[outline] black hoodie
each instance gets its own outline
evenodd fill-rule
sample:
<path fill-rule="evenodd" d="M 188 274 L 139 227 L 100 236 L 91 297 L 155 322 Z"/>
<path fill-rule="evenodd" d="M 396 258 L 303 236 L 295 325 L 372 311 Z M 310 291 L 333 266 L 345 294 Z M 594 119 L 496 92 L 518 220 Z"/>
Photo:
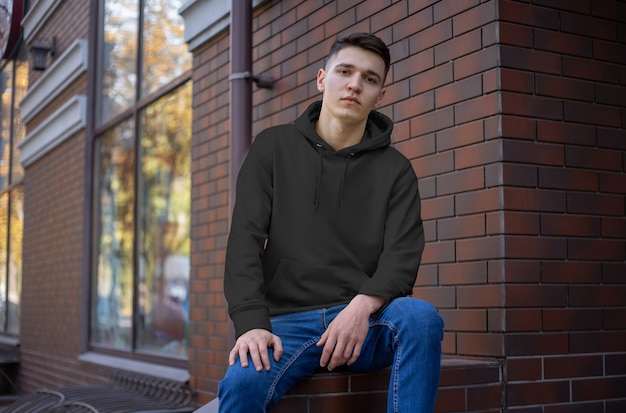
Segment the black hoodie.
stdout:
<path fill-rule="evenodd" d="M 315 131 L 315 123 L 319 117 L 321 102 L 315 102 L 292 124 L 268 128 L 258 135 L 245 159 L 238 176 L 236 198 L 226 256 L 224 288 L 237 337 L 250 329 L 261 328 L 271 331 L 269 316 L 333 306 L 348 302 L 357 294 L 382 296 L 387 300 L 411 294 L 424 246 L 424 239 L 417 179 L 409 161 L 389 144 L 393 126 L 390 119 L 374 110 L 370 113 L 364 138 L 356 145 L 335 152 Z"/>

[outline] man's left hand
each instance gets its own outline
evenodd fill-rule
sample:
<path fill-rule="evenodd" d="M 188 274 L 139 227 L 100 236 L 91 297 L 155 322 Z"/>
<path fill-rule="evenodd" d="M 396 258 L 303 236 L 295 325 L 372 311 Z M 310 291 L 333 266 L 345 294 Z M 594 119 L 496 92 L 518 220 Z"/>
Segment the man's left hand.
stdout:
<path fill-rule="evenodd" d="M 384 298 L 375 296 L 358 295 L 344 308 L 330 324 L 317 344 L 318 347 L 324 346 L 320 362 L 320 366 L 325 367 L 330 371 L 345 364 L 350 365 L 354 363 L 361 354 L 361 350 L 369 329 L 369 319 L 370 315 L 377 311 L 385 302 Z"/>

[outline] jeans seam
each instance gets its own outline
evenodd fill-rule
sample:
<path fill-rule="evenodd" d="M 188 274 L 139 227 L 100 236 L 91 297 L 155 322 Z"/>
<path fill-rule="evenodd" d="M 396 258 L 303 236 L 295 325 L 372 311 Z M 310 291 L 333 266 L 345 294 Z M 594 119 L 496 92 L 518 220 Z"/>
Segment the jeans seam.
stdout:
<path fill-rule="evenodd" d="M 303 352 L 309 348 L 316 343 L 320 339 L 311 339 L 299 348 L 278 372 L 268 391 L 268 395 L 265 401 L 264 406 L 264 411 L 266 411 L 272 400 L 277 385 L 280 380 L 284 375 L 284 374 L 293 364 Z"/>
<path fill-rule="evenodd" d="M 377 319 L 370 323 L 370 327 L 381 326 L 389 328 L 393 333 L 393 340 L 397 347 L 397 351 L 395 351 L 395 357 L 394 364 L 392 369 L 393 375 L 390 379 L 390 391 L 392 388 L 392 399 L 393 413 L 398 413 L 399 409 L 398 390 L 398 380 L 400 365 L 400 360 L 402 352 L 402 345 L 398 339 L 398 328 L 392 323 L 386 320 Z"/>
<path fill-rule="evenodd" d="M 395 365 L 393 371 L 394 371 L 393 384 L 393 412 L 396 413 L 399 411 L 399 404 L 398 395 L 399 391 L 398 386 L 398 381 L 400 365 L 400 359 L 402 351 L 402 346 L 397 339 L 397 337 L 394 337 L 394 341 L 397 343 L 397 347 Z"/>

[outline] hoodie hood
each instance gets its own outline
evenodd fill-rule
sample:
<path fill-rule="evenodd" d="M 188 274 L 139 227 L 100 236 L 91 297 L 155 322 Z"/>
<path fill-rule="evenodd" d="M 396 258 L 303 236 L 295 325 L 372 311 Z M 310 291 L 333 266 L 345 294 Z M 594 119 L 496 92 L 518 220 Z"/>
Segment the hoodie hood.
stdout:
<path fill-rule="evenodd" d="M 318 152 L 320 160 L 317 175 L 314 202 L 314 210 L 317 211 L 319 204 L 321 181 L 324 170 L 324 158 L 326 154 L 345 158 L 345 163 L 340 184 L 340 204 L 343 204 L 344 196 L 344 188 L 350 162 L 353 157 L 357 157 L 364 152 L 384 148 L 390 145 L 391 141 L 391 134 L 393 127 L 392 121 L 386 116 L 377 111 L 373 111 L 369 114 L 363 138 L 358 144 L 335 151 L 316 131 L 315 126 L 320 114 L 322 102 L 318 101 L 310 105 L 307 109 L 295 122 L 295 126 L 298 132 L 306 138 Z"/>
<path fill-rule="evenodd" d="M 353 146 L 336 151 L 336 154 L 345 156 L 354 155 L 364 151 L 379 149 L 390 145 L 391 141 L 391 134 L 393 127 L 393 123 L 388 117 L 377 111 L 371 111 L 368 117 L 365 133 L 361 142 Z M 314 146 L 323 147 L 324 149 L 334 151 L 316 132 L 315 126 L 320 114 L 322 103 L 320 100 L 310 105 L 307 109 L 295 122 L 296 129 L 311 142 Z"/>

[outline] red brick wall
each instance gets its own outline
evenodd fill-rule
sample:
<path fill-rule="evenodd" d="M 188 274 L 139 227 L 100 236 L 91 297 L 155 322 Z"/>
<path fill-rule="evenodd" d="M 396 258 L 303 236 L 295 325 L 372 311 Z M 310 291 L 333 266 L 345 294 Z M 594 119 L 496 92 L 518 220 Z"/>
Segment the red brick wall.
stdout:
<path fill-rule="evenodd" d="M 561 403 L 573 403 L 580 412 L 624 411 L 626 407 L 626 223 L 625 215 L 626 169 L 624 153 L 626 146 L 626 2 L 606 1 L 543 2 L 534 5 L 510 1 L 500 2 L 501 111 L 501 162 L 499 178 L 504 188 L 500 230 L 504 234 L 505 282 L 505 307 L 501 315 L 506 332 L 504 351 L 507 356 L 507 404 L 529 408 L 514 411 L 550 412 L 565 411 Z M 532 405 L 551 405 L 542 410 Z"/>
<path fill-rule="evenodd" d="M 222 288 L 224 258 L 229 226 L 230 207 L 229 144 L 229 38 L 222 34 L 195 54 L 193 66 L 193 106 L 192 171 L 191 273 L 190 287 L 189 367 L 192 387 L 199 390 L 199 400 L 204 403 L 212 399 L 219 379 L 223 376 L 232 335 Z"/>
<path fill-rule="evenodd" d="M 312 100 L 320 98 L 313 80 L 335 36 L 352 31 L 372 31 L 391 45 L 393 64 L 383 111 L 397 121 L 393 143 L 411 159 L 418 175 L 428 242 L 414 293 L 436 304 L 446 322 L 444 352 L 451 355 L 501 358 L 505 363 L 506 401 L 512 411 L 539 413 L 565 411 L 564 403 L 579 403 L 581 411 L 615 411 L 623 405 L 626 376 L 625 196 L 626 148 L 626 3 L 617 0 L 537 1 L 492 0 L 486 1 L 330 1 L 275 0 L 262 5 L 253 16 L 254 74 L 270 74 L 278 81 L 271 91 L 253 88 L 253 133 L 271 125 L 292 121 Z M 232 339 L 222 295 L 223 258 L 229 219 L 228 132 L 228 34 L 224 34 L 196 52 L 194 67 L 194 147 L 192 316 L 190 369 L 201 403 L 213 399 Z"/>
<path fill-rule="evenodd" d="M 82 132 L 74 135 L 26 169 L 24 181 L 24 197 L 23 276 L 21 305 L 20 366 L 18 382 L 21 391 L 25 393 L 38 388 L 90 381 L 89 372 L 82 369 L 77 360 L 81 347 L 81 316 L 85 310 L 82 303 L 83 281 L 82 255 L 87 253 L 83 239 L 85 136 Z M 72 0 L 61 3 L 48 23 L 40 31 L 34 39 L 55 37 L 57 59 L 78 38 L 88 38 L 89 4 L 81 0 Z M 78 94 L 86 95 L 86 75 L 82 75 L 26 125 L 28 132 L 32 131 L 71 97 Z M 45 73 L 31 72 L 30 86 Z"/>
<path fill-rule="evenodd" d="M 397 122 L 393 144 L 411 159 L 418 174 L 428 243 L 414 293 L 436 304 L 446 322 L 444 352 L 450 355 L 501 359 L 504 363 L 505 401 L 511 412 L 534 413 L 626 411 L 626 215 L 626 3 L 618 0 L 546 0 L 332 1 L 270 0 L 256 10 L 253 18 L 254 72 L 279 79 L 273 90 L 253 89 L 253 133 L 271 125 L 292 121 L 311 101 L 320 97 L 313 80 L 337 34 L 371 30 L 391 45 L 393 64 L 383 111 Z M 82 259 L 87 250 L 82 237 L 84 136 L 81 132 L 27 169 L 24 183 L 25 213 L 20 386 L 26 391 L 39 387 L 101 380 L 99 375 L 79 364 L 81 325 Z M 194 52 L 191 314 L 189 367 L 199 403 L 213 399 L 233 337 L 222 292 L 223 263 L 230 215 L 229 137 L 229 36 L 225 32 Z M 64 1 L 36 38 L 56 36 L 58 57 L 77 38 L 88 38 L 88 1 Z M 27 126 L 30 131 L 71 96 L 86 93 L 85 76 L 74 83 Z M 31 85 L 42 74 L 32 72 Z"/>
<path fill-rule="evenodd" d="M 24 282 L 22 286 L 19 387 L 25 393 L 38 388 L 85 382 L 77 361 L 80 343 L 82 303 L 82 273 L 83 241 L 82 232 L 84 135 L 77 134 L 27 170 L 24 183 L 25 193 L 23 263 Z"/>
<path fill-rule="evenodd" d="M 499 210 L 499 190 L 487 184 L 486 177 L 489 166 L 499 163 L 498 131 L 490 126 L 498 120 L 498 77 L 497 12 L 497 2 L 477 2 L 436 2 L 431 6 L 417 12 L 406 26 L 412 29 L 408 34 L 408 57 L 398 62 L 408 83 L 411 96 L 399 103 L 410 110 L 398 111 L 402 116 L 398 120 L 406 124 L 407 134 L 397 146 L 413 159 L 414 168 L 420 180 L 427 243 L 414 294 L 430 301 L 438 308 L 446 324 L 443 353 L 467 356 L 502 357 L 502 329 L 492 329 L 492 319 L 505 300 L 500 286 L 490 280 L 490 270 L 502 257 L 500 233 L 488 232 L 487 217 Z"/>

